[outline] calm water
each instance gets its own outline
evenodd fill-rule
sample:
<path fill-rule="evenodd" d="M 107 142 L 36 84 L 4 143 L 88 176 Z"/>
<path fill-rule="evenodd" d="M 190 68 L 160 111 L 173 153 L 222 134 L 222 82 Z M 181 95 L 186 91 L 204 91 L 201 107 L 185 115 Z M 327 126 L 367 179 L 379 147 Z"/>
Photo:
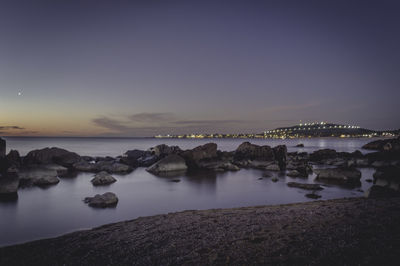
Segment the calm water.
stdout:
<path fill-rule="evenodd" d="M 114 175 L 118 181 L 108 187 L 93 187 L 90 181 L 94 174 L 83 173 L 74 178 L 65 178 L 57 185 L 44 189 L 36 187 L 20 189 L 18 201 L 12 202 L 0 202 L 0 246 L 24 242 L 31 240 L 52 237 L 76 230 L 90 228 L 107 223 L 120 221 L 144 216 L 191 209 L 202 209 L 236 207 L 256 205 L 301 202 L 311 200 L 304 196 L 308 191 L 285 186 L 290 181 L 312 183 L 315 177 L 310 175 L 308 179 L 286 177 L 284 173 L 272 173 L 280 179 L 275 183 L 269 178 L 259 179 L 262 175 L 262 170 L 241 170 L 237 172 L 217 173 L 206 172 L 193 175 L 178 176 L 180 183 L 171 182 L 171 178 L 157 177 L 148 173 L 142 168 L 138 168 L 130 174 L 122 176 Z M 179 146 L 184 149 L 192 148 L 210 141 L 206 140 L 144 139 L 91 139 L 69 138 L 6 138 L 8 149 L 18 149 L 22 155 L 33 149 L 55 146 L 67 149 L 83 155 L 102 156 L 108 155 L 113 156 L 119 155 L 129 149 L 146 149 L 161 143 Z M 333 148 L 339 151 L 355 151 L 371 139 L 305 139 L 303 140 L 249 140 L 254 143 L 271 145 L 286 144 L 291 151 L 310 151 L 323 148 Z M 373 169 L 362 169 L 362 184 L 360 188 L 351 189 L 334 186 L 326 186 L 319 194 L 325 199 L 362 196 L 364 191 L 371 185 L 364 180 L 372 177 Z M 120 200 L 116 208 L 108 209 L 92 209 L 82 202 L 83 198 L 108 191 L 116 193 Z M 243 140 L 224 139 L 215 141 L 221 150 L 234 150 Z M 305 148 L 293 148 L 299 142 L 304 143 Z"/>

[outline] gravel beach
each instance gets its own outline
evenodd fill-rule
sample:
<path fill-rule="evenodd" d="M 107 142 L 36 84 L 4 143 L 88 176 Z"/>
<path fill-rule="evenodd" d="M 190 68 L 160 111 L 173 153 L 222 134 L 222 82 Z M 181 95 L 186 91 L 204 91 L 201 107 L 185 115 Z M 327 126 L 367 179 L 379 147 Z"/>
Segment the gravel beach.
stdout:
<path fill-rule="evenodd" d="M 18 245 L 0 248 L 0 265 L 6 265 L 190 265 L 218 265 L 222 264 L 241 265 L 398 265 L 398 251 L 400 247 L 400 198 L 373 199 L 359 198 L 350 198 L 281 205 L 195 211 L 187 211 L 147 217 L 106 225 L 90 230 L 76 232 L 55 238 L 36 241 Z"/>

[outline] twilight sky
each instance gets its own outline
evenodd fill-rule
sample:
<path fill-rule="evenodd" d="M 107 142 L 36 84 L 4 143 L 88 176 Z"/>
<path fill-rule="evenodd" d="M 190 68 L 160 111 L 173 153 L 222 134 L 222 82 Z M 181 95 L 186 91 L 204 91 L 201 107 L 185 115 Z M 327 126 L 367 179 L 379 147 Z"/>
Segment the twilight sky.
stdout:
<path fill-rule="evenodd" d="M 223 1 L 213 0 L 184 1 L 50 0 L 0 0 L 0 135 L 89 136 L 151 136 L 156 134 L 204 132 L 259 132 L 281 126 L 293 125 L 303 121 L 323 121 L 353 124 L 374 129 L 400 129 L 399 101 L 400 94 L 400 0 L 316 1 L 281 0 L 271 1 Z"/>

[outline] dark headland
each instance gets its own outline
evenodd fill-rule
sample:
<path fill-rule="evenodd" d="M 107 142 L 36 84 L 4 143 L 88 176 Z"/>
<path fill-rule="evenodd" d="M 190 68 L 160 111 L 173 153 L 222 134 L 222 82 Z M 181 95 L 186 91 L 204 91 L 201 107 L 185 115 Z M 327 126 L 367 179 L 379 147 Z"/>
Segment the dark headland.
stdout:
<path fill-rule="evenodd" d="M 58 148 L 49 148 L 32 151 L 22 158 L 16 150 L 5 154 L 5 142 L 0 142 L 0 196 L 17 197 L 18 190 L 26 186 L 48 186 L 57 185 L 61 179 L 78 171 L 96 172 L 96 176 L 92 181 L 93 185 L 105 185 L 117 181 L 109 175 L 116 173 L 127 173 L 138 167 L 147 167 L 148 172 L 158 175 L 168 175 L 177 171 L 195 171 L 203 168 L 213 171 L 236 171 L 242 168 L 253 168 L 264 169 L 266 178 L 269 171 L 280 171 L 292 176 L 307 177 L 313 170 L 317 175 L 315 184 L 291 182 L 287 187 L 297 187 L 308 191 L 306 195 L 317 199 L 321 183 L 355 186 L 360 183 L 361 173 L 357 168 L 371 167 L 376 169 L 372 186 L 365 198 L 340 199 L 283 205 L 197 211 L 188 211 L 148 217 L 103 226 L 85 231 L 80 231 L 55 238 L 36 241 L 18 245 L 0 248 L 0 265 L 179 265 L 183 264 L 206 265 L 210 264 L 253 265 L 398 265 L 397 256 L 400 245 L 400 199 L 399 195 L 400 167 L 400 138 L 373 141 L 362 148 L 376 150 L 368 155 L 357 151 L 348 153 L 327 149 L 306 153 L 288 153 L 286 146 L 280 145 L 273 148 L 266 145 L 260 146 L 245 142 L 232 152 L 219 151 L 216 144 L 210 143 L 185 151 L 176 146 L 159 145 L 146 151 L 132 150 L 117 158 L 108 157 L 104 158 L 83 156 Z M 119 203 L 116 195 L 108 194 L 86 199 L 90 207 L 106 207 Z M 326 164 L 329 168 L 317 168 Z"/>

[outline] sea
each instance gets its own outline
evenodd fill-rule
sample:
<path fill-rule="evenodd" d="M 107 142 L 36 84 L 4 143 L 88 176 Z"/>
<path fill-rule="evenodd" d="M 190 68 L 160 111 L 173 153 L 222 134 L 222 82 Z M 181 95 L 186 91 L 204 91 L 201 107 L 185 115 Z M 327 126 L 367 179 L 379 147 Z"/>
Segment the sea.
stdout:
<path fill-rule="evenodd" d="M 172 182 L 171 177 L 161 177 L 150 174 L 143 168 L 138 168 L 126 175 L 113 175 L 118 181 L 108 186 L 94 187 L 90 181 L 93 177 L 93 173 L 81 173 L 72 178 L 63 178 L 57 185 L 45 188 L 34 187 L 18 189 L 18 199 L 11 201 L 0 201 L 0 247 L 40 239 L 54 237 L 78 230 L 88 229 L 109 223 L 134 219 L 139 217 L 179 211 L 252 206 L 304 202 L 313 200 L 304 196 L 310 191 L 289 187 L 285 183 L 292 181 L 304 183 L 314 183 L 315 173 L 306 178 L 290 178 L 283 172 L 270 172 L 279 179 L 274 183 L 270 178 L 261 178 L 264 171 L 255 169 L 242 169 L 236 172 L 201 172 L 173 177 L 181 182 Z M 372 140 L 367 138 L 316 138 L 275 140 L 267 139 L 167 139 L 145 138 L 61 138 L 27 137 L 5 137 L 7 144 L 7 151 L 18 150 L 22 156 L 32 150 L 50 147 L 63 148 L 81 155 L 96 156 L 120 156 L 128 150 L 137 149 L 146 150 L 159 144 L 176 145 L 184 149 L 190 149 L 211 142 L 217 143 L 219 151 L 234 151 L 244 140 L 255 144 L 274 146 L 284 144 L 288 147 L 288 151 L 311 152 L 315 150 L 329 148 L 338 151 L 352 152 L 356 150 L 366 153 L 361 147 Z M 373 168 L 360 168 L 362 175 L 360 187 L 348 188 L 335 185 L 324 185 L 324 190 L 318 192 L 322 199 L 328 199 L 363 196 L 371 185 L 365 180 L 371 178 L 374 172 Z M 119 202 L 115 208 L 97 209 L 91 208 L 83 202 L 83 198 L 111 191 L 118 196 Z M 300 143 L 304 144 L 304 148 L 294 147 Z"/>

